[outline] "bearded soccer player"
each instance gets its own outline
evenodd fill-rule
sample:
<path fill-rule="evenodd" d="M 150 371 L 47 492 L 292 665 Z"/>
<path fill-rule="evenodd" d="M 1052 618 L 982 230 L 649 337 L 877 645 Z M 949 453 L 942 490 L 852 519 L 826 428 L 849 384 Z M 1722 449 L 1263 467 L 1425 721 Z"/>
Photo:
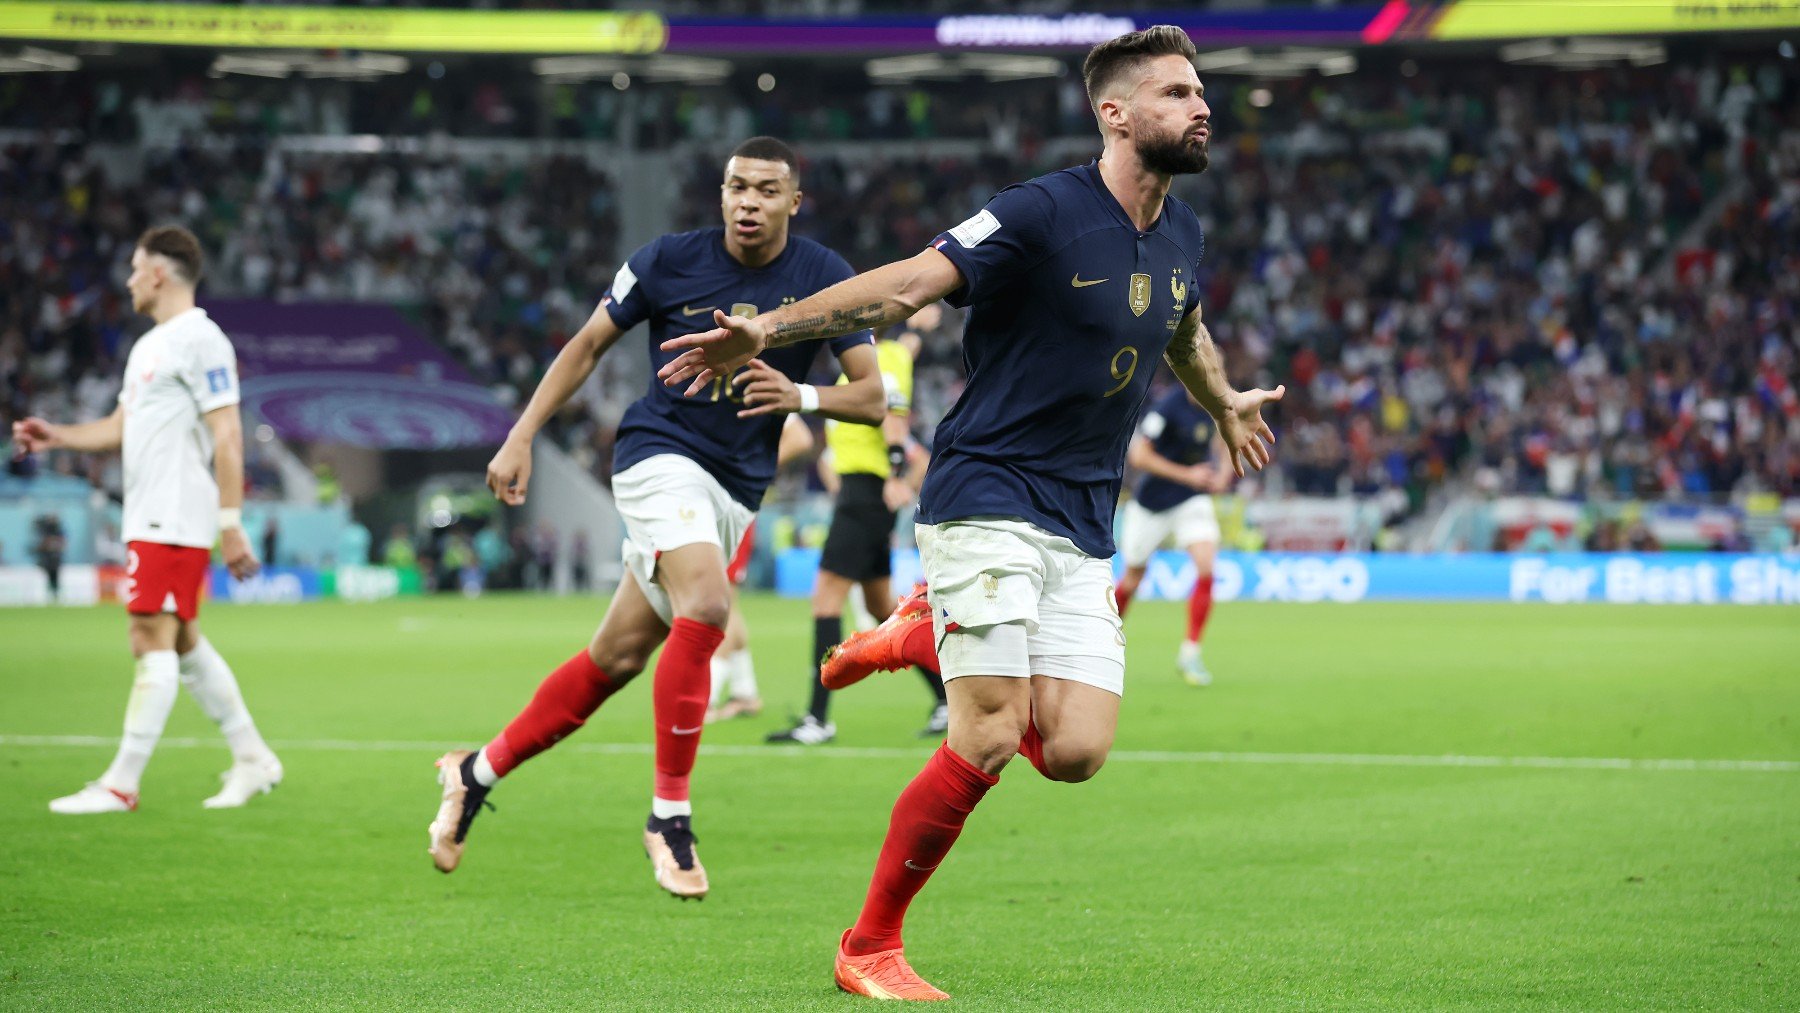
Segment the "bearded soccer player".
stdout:
<path fill-rule="evenodd" d="M 818 341 L 777 349 L 684 394 L 656 382 L 623 415 L 615 445 L 613 493 L 626 527 L 625 574 L 589 644 L 547 676 L 526 708 L 482 749 L 450 751 L 438 761 L 443 792 L 437 817 L 430 827 L 430 855 L 446 874 L 459 865 L 471 824 L 498 779 L 575 731 L 609 698 L 643 670 L 650 653 L 663 646 L 653 677 L 656 776 L 643 841 L 657 884 L 678 898 L 704 898 L 709 884 L 695 848 L 689 785 L 710 695 L 710 661 L 723 640 L 732 600 L 726 568 L 775 473 L 783 416 L 797 411 L 874 425 L 886 410 L 870 332 L 854 329 L 829 343 L 850 383 L 817 389 L 802 382 L 819 349 Z M 631 255 L 590 319 L 559 353 L 488 471 L 488 485 L 503 502 L 519 506 L 527 497 L 533 437 L 578 388 L 623 333 L 648 320 L 653 365 L 674 358 L 658 349 L 664 340 L 727 308 L 740 320 L 807 296 L 854 274 L 844 259 L 814 241 L 788 235 L 789 220 L 801 203 L 797 158 L 785 143 L 760 136 L 741 143 L 726 163 L 720 196 L 724 226 L 661 237 Z"/>
<path fill-rule="evenodd" d="M 699 391 L 768 348 L 899 320 L 939 297 L 971 308 L 963 339 L 968 385 L 937 430 L 933 461 L 922 490 L 917 532 L 950 708 L 948 740 L 898 798 L 862 912 L 840 941 L 834 971 L 839 988 L 877 998 L 931 1000 L 947 996 L 917 976 L 903 956 L 901 930 L 906 908 L 947 854 L 969 815 L 1017 752 L 1051 781 L 1080 782 L 1099 771 L 1113 740 L 1124 676 L 1124 641 L 1111 587 L 1112 523 L 1128 443 L 1159 354 L 1215 420 L 1236 471 L 1268 463 L 1274 438 L 1259 412 L 1284 390 L 1234 390 L 1200 314 L 1196 273 L 1203 247 L 1199 221 L 1188 205 L 1167 196 L 1173 176 L 1206 168 L 1210 113 L 1192 62 L 1194 45 L 1178 27 L 1158 26 L 1095 46 L 1083 71 L 1105 144 L 1099 160 L 1008 188 L 916 257 L 874 270 L 762 318 L 715 315 L 715 328 L 666 343 L 682 354 L 661 371 L 665 381 Z"/>
<path fill-rule="evenodd" d="M 182 685 L 224 733 L 234 759 L 220 791 L 202 803 L 207 808 L 235 808 L 281 783 L 283 767 L 257 731 L 232 670 L 198 628 L 199 599 L 216 539 L 229 572 L 244 579 L 259 568 L 240 519 L 245 479 L 236 356 L 228 338 L 194 301 L 204 259 L 199 243 L 187 229 L 169 226 L 148 229 L 134 250 L 127 285 L 134 309 L 156 322 L 131 348 L 117 409 L 106 419 L 59 426 L 34 417 L 13 424 L 13 441 L 23 453 L 57 448 L 98 453 L 122 448 L 124 481 L 123 539 L 127 542 L 129 638 L 137 669 L 118 753 L 100 779 L 49 804 L 53 813 L 80 814 L 132 811 L 138 807 L 140 781 Z"/>

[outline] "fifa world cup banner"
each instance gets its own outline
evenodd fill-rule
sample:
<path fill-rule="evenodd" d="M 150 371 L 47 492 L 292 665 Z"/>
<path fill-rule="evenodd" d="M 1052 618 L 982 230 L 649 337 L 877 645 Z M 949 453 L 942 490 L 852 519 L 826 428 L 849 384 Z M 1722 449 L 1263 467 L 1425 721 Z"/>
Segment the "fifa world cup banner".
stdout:
<path fill-rule="evenodd" d="M 1493 553 L 1448 555 L 1257 553 L 1221 553 L 1214 566 L 1215 601 L 1355 602 L 1362 601 L 1501 601 L 1551 603 L 1800 605 L 1800 555 L 1697 553 L 1629 554 L 1575 553 L 1539 555 Z M 1182 599 L 1189 595 L 1195 576 L 1194 564 L 1184 552 L 1164 551 L 1152 556 L 1137 598 Z M 818 549 L 792 549 L 777 557 L 776 592 L 789 596 L 810 595 L 818 563 Z M 894 551 L 895 586 L 903 588 L 919 568 L 916 550 Z M 1115 571 L 1123 572 L 1122 562 L 1115 557 Z"/>
<path fill-rule="evenodd" d="M 395 309 L 386 305 L 343 303 L 286 304 L 259 300 L 209 302 L 207 311 L 232 340 L 237 352 L 245 405 L 285 439 L 384 449 L 436 450 L 499 445 L 511 427 L 513 414 Z"/>

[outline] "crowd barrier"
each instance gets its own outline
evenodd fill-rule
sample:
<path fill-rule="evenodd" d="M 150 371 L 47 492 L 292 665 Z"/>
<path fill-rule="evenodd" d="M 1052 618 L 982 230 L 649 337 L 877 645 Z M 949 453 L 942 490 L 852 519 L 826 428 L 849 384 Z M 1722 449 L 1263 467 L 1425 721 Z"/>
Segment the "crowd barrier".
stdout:
<path fill-rule="evenodd" d="M 377 566 L 349 566 L 323 570 L 307 567 L 265 567 L 247 581 L 234 580 L 223 566 L 213 565 L 204 594 L 210 601 L 244 603 L 290 603 L 324 598 L 362 601 L 421 594 L 421 581 L 418 569 Z M 126 571 L 119 565 L 62 565 L 54 604 L 85 605 L 123 600 Z M 52 604 L 49 581 L 42 568 L 25 566 L 0 566 L 0 606 L 36 606 Z"/>

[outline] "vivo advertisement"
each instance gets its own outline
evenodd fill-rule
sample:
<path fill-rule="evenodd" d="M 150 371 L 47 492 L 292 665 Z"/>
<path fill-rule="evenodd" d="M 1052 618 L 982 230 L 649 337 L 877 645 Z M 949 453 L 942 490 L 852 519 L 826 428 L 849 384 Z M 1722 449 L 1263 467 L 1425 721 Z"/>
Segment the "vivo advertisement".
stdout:
<path fill-rule="evenodd" d="M 1506 601 L 1563 604 L 1597 602 L 1627 604 L 1800 604 L 1800 556 L 1696 553 L 1634 554 L 1478 554 L 1427 556 L 1387 554 L 1343 554 L 1339 555 L 1222 553 L 1215 567 L 1214 600 L 1317 602 L 1397 601 Z M 1184 553 L 1164 551 L 1152 558 L 1138 598 L 1185 599 L 1194 579 L 1193 563 Z M 776 592 L 786 596 L 809 596 L 817 566 L 818 550 L 794 548 L 777 559 Z M 895 550 L 893 585 L 901 590 L 918 578 L 919 566 L 915 550 Z"/>

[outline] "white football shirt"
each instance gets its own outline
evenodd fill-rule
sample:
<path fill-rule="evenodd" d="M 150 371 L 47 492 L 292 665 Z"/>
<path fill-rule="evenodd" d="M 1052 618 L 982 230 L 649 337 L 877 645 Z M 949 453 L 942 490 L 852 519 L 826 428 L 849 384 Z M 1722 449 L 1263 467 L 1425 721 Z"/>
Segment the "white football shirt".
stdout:
<path fill-rule="evenodd" d="M 201 308 L 193 308 L 157 325 L 140 337 L 129 354 L 119 402 L 123 408 L 124 539 L 211 549 L 217 535 L 219 496 L 212 465 L 213 437 L 203 418 L 207 412 L 240 402 L 235 352 L 228 338 Z"/>

